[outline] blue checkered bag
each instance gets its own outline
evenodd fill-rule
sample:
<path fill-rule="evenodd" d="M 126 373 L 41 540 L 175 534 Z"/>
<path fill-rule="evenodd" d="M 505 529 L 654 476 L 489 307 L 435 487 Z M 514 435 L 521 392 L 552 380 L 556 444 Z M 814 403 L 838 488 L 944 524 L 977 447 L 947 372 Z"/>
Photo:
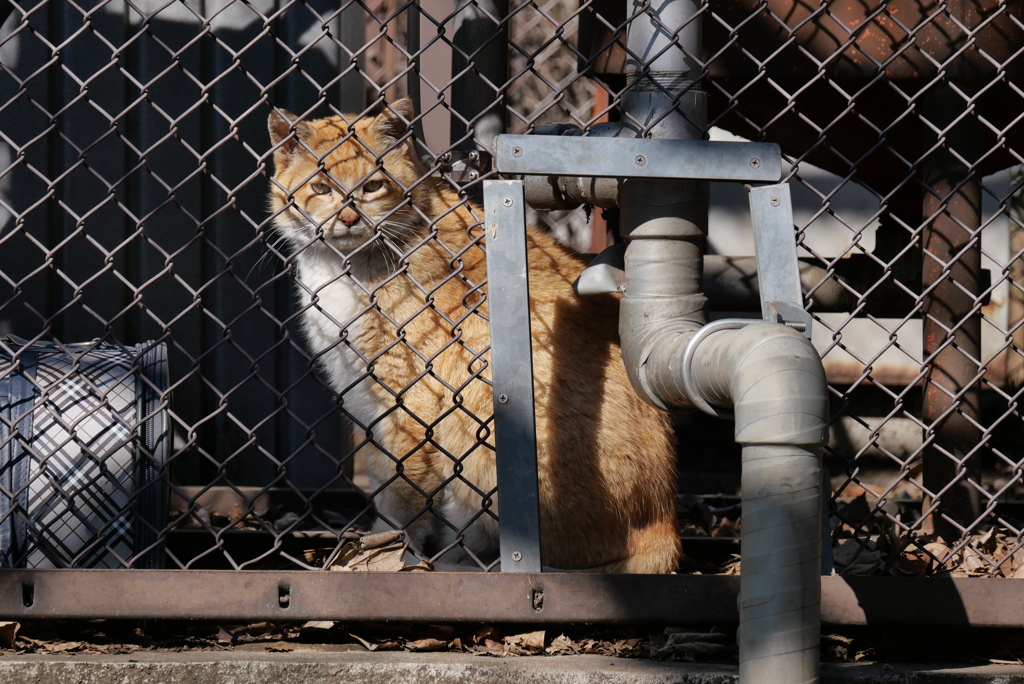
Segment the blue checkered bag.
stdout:
<path fill-rule="evenodd" d="M 10 337 L 0 341 L 0 567 L 63 568 L 162 567 L 162 534 L 166 519 L 165 461 L 169 438 L 166 406 L 167 356 L 165 344 L 146 343 L 132 347 L 99 342 L 63 345 L 44 342 L 29 343 Z"/>

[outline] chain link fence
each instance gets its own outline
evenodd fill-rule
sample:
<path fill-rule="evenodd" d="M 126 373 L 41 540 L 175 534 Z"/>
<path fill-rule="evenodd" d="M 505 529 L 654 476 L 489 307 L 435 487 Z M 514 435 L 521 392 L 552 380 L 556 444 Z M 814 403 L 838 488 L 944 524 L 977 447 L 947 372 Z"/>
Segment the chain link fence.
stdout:
<path fill-rule="evenodd" d="M 0 35 L 0 334 L 6 335 L 4 379 L 28 383 L 21 409 L 4 411 L 0 492 L 5 564 L 17 567 L 317 568 L 336 560 L 354 529 L 369 530 L 382 484 L 371 482 L 360 449 L 374 442 L 373 427 L 352 416 L 352 396 L 330 390 L 298 329 L 292 253 L 272 227 L 266 199 L 273 164 L 266 117 L 286 109 L 301 118 L 379 113 L 384 103 L 412 96 L 418 149 L 449 186 L 471 199 L 488 177 L 489 131 L 527 132 L 560 121 L 586 129 L 616 118 L 627 83 L 624 34 L 630 21 L 645 18 L 645 6 L 598 0 L 497 3 L 260 1 L 55 3 L 9 2 Z M 832 395 L 832 438 L 825 455 L 833 490 L 831 522 L 837 569 L 852 574 L 1019 576 L 1024 572 L 1024 432 L 1018 405 L 1024 376 L 1024 229 L 1021 222 L 1022 3 L 793 3 L 708 0 L 700 6 L 710 138 L 777 142 L 788 160 L 804 285 Z M 154 414 L 167 419 L 166 442 L 142 447 L 127 461 L 84 426 L 99 408 L 63 418 L 58 450 L 75 463 L 63 465 L 27 436 L 26 415 L 57 400 L 97 353 L 109 347 L 127 354 L 138 376 L 137 395 L 157 392 L 157 404 L 123 416 L 117 445 L 140 442 Z M 686 537 L 733 539 L 737 473 L 708 462 L 733 449 L 727 425 L 720 440 L 681 416 L 680 480 Z M 753 248 L 740 190 L 712 186 L 710 246 L 726 268 L 739 268 Z M 597 252 L 617 236 L 614 210 L 536 212 L 533 220 L 579 251 Z M 43 341 L 67 353 L 67 370 L 36 374 L 31 343 Z M 168 381 L 154 381 L 138 359 L 164 349 Z M 470 376 L 478 377 L 484 352 L 454 339 Z M 463 245 L 446 245 L 455 260 L 480 252 L 476 225 Z M 473 448 L 487 448 L 492 417 L 481 413 Z M 420 445 L 430 444 L 433 418 L 412 416 Z M 55 518 L 39 512 L 42 492 L 71 511 Z M 465 281 L 467 316 L 474 315 L 480 282 Z M 112 411 L 107 389 L 84 392 Z M 480 492 L 482 517 L 494 492 Z M 729 311 L 711 292 L 711 310 Z M 688 554 L 706 542 L 689 539 Z"/>

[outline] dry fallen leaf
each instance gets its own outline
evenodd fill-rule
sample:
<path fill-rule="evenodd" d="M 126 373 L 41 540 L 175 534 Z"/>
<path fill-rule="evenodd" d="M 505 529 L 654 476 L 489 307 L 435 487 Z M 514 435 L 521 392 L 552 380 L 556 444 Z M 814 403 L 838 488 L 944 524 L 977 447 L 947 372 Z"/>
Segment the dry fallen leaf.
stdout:
<path fill-rule="evenodd" d="M 20 623 L 11 621 L 0 621 L 0 647 L 8 648 L 12 648 L 20 627 Z"/>
<path fill-rule="evenodd" d="M 335 623 L 331 621 L 318 620 L 320 621 L 308 621 L 301 626 L 300 631 L 304 633 L 309 632 L 315 634 L 319 632 L 323 632 L 328 631 L 334 627 Z"/>
<path fill-rule="evenodd" d="M 426 638 L 410 642 L 406 642 L 404 646 L 405 650 L 417 652 L 445 651 L 448 647 L 448 643 L 438 639 Z"/>
<path fill-rule="evenodd" d="M 533 632 L 510 636 L 505 638 L 504 642 L 511 654 L 519 654 L 542 651 L 545 645 L 545 632 L 542 630 Z"/>
<path fill-rule="evenodd" d="M 246 625 L 231 630 L 232 635 L 238 636 L 239 635 L 260 636 L 280 631 L 279 625 L 269 622 L 260 622 Z"/>
<path fill-rule="evenodd" d="M 739 555 L 733 554 L 723 565 L 721 574 L 733 576 L 741 574 L 741 558 Z"/>
<path fill-rule="evenodd" d="M 349 636 L 350 636 L 358 641 L 369 651 L 375 651 L 398 650 L 400 647 L 397 641 L 390 640 L 379 643 L 374 643 L 362 638 L 355 634 L 350 633 Z"/>
<path fill-rule="evenodd" d="M 403 531 L 395 530 L 381 533 L 355 537 L 343 545 L 340 550 L 326 561 L 323 567 L 333 571 L 356 572 L 393 572 L 404 571 L 413 572 L 434 570 L 434 565 L 427 561 L 421 561 L 408 565 L 406 563 L 409 547 Z"/>
<path fill-rule="evenodd" d="M 620 639 L 611 644 L 611 654 L 617 656 L 627 656 L 632 655 L 643 640 L 638 638 L 632 638 L 630 639 Z"/>
<path fill-rule="evenodd" d="M 933 560 L 931 555 L 922 551 L 908 551 L 897 560 L 892 570 L 892 575 L 921 577 L 930 574 Z"/>
<path fill-rule="evenodd" d="M 420 562 L 412 565 L 407 565 L 399 569 L 404 572 L 432 572 L 435 568 L 434 564 L 426 560 L 421 560 Z"/>
<path fill-rule="evenodd" d="M 564 635 L 560 635 L 552 640 L 551 644 L 544 651 L 549 655 L 571 655 L 577 653 L 573 641 Z"/>

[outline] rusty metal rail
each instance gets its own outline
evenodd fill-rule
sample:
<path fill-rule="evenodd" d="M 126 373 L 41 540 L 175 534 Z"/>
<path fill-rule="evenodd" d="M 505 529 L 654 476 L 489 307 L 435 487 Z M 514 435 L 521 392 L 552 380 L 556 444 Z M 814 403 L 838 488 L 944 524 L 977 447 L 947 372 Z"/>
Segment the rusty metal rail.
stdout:
<path fill-rule="evenodd" d="M 248 571 L 18 570 L 0 572 L 0 613 L 9 618 L 82 618 L 139 619 L 153 617 L 223 620 L 299 620 L 463 622 L 558 623 L 736 624 L 739 577 L 686 575 L 666 576 L 601 575 L 570 573 L 362 573 L 279 571 Z M 918 578 L 840 577 L 822 577 L 822 623 L 834 625 L 966 627 L 1019 627 L 1024 583 L 998 580 Z"/>
<path fill-rule="evenodd" d="M 265 120 L 274 106 L 310 117 L 339 113 L 368 115 L 408 94 L 417 102 L 411 129 L 431 169 L 467 198 L 498 173 L 489 164 L 496 132 L 586 134 L 621 121 L 631 55 L 624 40 L 630 21 L 659 21 L 612 0 L 373 0 L 339 5 L 298 0 L 99 3 L 12 0 L 0 4 L 0 332 L 68 345 L 94 339 L 128 345 L 151 339 L 168 347 L 170 381 L 159 402 L 170 426 L 167 457 L 158 479 L 170 499 L 169 515 L 142 520 L 134 493 L 90 523 L 89 554 L 69 553 L 53 520 L 34 519 L 21 503 L 59 478 L 34 474 L 27 483 L 0 468 L 0 526 L 16 527 L 26 543 L 14 565 L 50 565 L 59 570 L 0 569 L 0 611 L 15 616 L 264 617 L 332 615 L 349 619 L 605 621 L 735 620 L 734 578 L 435 575 L 362 576 L 317 572 L 320 547 L 340 547 L 346 532 L 371 526 L 375 494 L 358 455 L 380 428 L 351 420 L 352 396 L 328 390 L 297 330 L 291 254 L 283 249 L 265 208 L 270 160 Z M 778 145 L 792 194 L 805 300 L 830 385 L 832 439 L 827 449 L 834 541 L 848 563 L 854 546 L 874 564 L 857 570 L 892 575 L 910 557 L 912 568 L 943 575 L 956 569 L 1003 578 L 1024 576 L 1024 177 L 1024 1 L 883 2 L 707 0 L 699 5 L 705 49 L 693 58 L 703 79 L 686 87 L 707 92 L 709 116 L 699 132 L 718 142 L 743 139 Z M 837 624 L 1023 625 L 1018 584 L 1007 580 L 825 577 L 822 619 Z M 736 198 L 714 185 L 705 287 L 715 313 L 757 311 L 757 280 L 750 249 L 733 228 L 750 225 Z M 579 250 L 600 249 L 615 230 L 616 210 L 601 211 L 618 182 L 545 188 L 558 210 L 530 218 Z M 738 495 L 738 478 L 706 423 L 683 423 L 680 489 Z M 18 421 L 4 415 L 0 459 L 24 452 L 45 464 L 48 451 L 18 442 Z M 58 490 L 71 499 L 96 501 L 94 481 L 68 471 Z M 424 239 L 460 262 L 480 257 L 480 227 L 469 228 L 464 249 Z M 489 349 L 467 349 L 456 332 L 448 342 L 471 358 L 466 374 L 485 377 Z M 427 361 L 394 396 L 388 415 L 405 412 L 403 393 L 432 381 Z M 67 442 L 102 470 L 112 463 L 78 432 Z M 429 449 L 439 424 L 410 415 L 417 443 Z M 478 316 L 483 283 L 466 283 L 465 316 Z M 136 572 L 145 558 L 162 554 L 167 571 Z M 123 574 L 78 569 L 98 555 Z M 486 445 L 494 420 L 480 414 L 476 447 Z M 395 320 L 395 345 L 412 345 L 404 321 Z M 686 546 L 694 556 L 722 539 L 707 536 Z M 600 208 L 564 210 L 575 196 Z M 428 314 L 433 290 L 417 282 Z M 377 380 L 373 359 L 364 359 L 366 378 Z M 492 500 L 482 492 L 480 513 L 489 515 Z M 365 316 L 393 316 L 372 303 Z M 117 537 L 139 540 L 124 554 Z M 466 410 L 456 391 L 448 409 Z"/>

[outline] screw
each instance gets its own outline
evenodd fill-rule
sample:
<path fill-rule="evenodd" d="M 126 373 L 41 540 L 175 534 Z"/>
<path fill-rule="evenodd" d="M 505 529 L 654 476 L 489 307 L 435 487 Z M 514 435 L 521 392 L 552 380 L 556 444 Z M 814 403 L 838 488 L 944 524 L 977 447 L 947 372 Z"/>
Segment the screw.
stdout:
<path fill-rule="evenodd" d="M 450 152 L 446 152 L 441 155 L 438 159 L 441 163 L 447 163 L 451 161 L 451 156 L 452 156 Z"/>
<path fill-rule="evenodd" d="M 760 167 L 761 163 L 761 161 L 757 158 L 752 158 L 749 163 L 751 167 L 756 169 Z"/>
<path fill-rule="evenodd" d="M 523 151 L 521 147 L 516 146 L 512 148 L 512 153 L 514 157 L 521 157 L 523 153 Z"/>
<path fill-rule="evenodd" d="M 468 155 L 469 160 L 474 161 L 474 162 L 479 160 L 479 153 L 476 151 L 471 151 Z"/>
<path fill-rule="evenodd" d="M 511 207 L 513 204 L 513 199 L 509 197 L 505 197 L 502 202 L 503 206 L 507 207 Z"/>
<path fill-rule="evenodd" d="M 475 171 L 469 171 L 468 176 L 469 180 L 476 180 L 479 174 Z"/>
<path fill-rule="evenodd" d="M 522 554 L 517 551 L 512 553 L 512 557 L 513 561 L 517 562 L 521 561 L 522 557 Z"/>
<path fill-rule="evenodd" d="M 646 164 L 646 160 L 644 156 L 642 155 L 637 155 L 635 158 L 635 164 L 642 167 Z"/>
<path fill-rule="evenodd" d="M 770 200 L 771 205 L 775 207 L 779 206 L 780 204 L 780 199 L 777 197 L 772 197 Z"/>
<path fill-rule="evenodd" d="M 500 394 L 498 398 L 499 403 L 504 404 L 508 402 L 509 401 L 509 397 L 505 394 Z"/>

